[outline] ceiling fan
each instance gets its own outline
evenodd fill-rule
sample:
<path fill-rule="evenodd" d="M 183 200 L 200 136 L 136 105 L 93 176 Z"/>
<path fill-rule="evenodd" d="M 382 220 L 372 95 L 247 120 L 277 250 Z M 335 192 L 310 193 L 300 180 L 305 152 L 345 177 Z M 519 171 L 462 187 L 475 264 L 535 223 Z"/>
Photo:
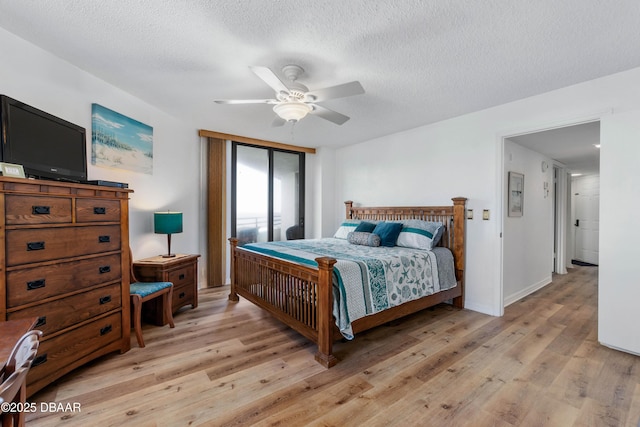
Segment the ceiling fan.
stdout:
<path fill-rule="evenodd" d="M 275 99 L 218 100 L 213 101 L 219 104 L 272 104 L 274 111 L 278 116 L 274 122 L 273 126 L 281 126 L 287 122 L 297 122 L 308 114 L 312 114 L 342 126 L 350 118 L 347 116 L 317 104 L 317 102 L 356 95 L 364 93 L 362 85 L 356 81 L 311 91 L 305 86 L 297 81 L 298 77 L 304 72 L 303 68 L 297 65 L 287 65 L 282 68 L 283 75 L 289 80 L 286 84 L 269 68 L 262 66 L 249 66 L 254 73 L 275 91 Z"/>

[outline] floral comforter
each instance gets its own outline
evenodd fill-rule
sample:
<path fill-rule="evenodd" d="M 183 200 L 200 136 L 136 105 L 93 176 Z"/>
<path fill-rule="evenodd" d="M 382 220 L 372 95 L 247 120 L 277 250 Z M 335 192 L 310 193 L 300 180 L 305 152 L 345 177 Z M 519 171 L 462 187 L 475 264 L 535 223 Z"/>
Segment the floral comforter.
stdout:
<path fill-rule="evenodd" d="M 334 266 L 334 315 L 338 328 L 347 339 L 354 338 L 350 322 L 363 317 L 406 302 L 452 288 L 456 285 L 453 257 L 449 249 L 438 247 L 431 251 L 398 247 L 374 247 L 354 245 L 343 239 L 330 238 L 246 244 L 243 248 L 291 261 L 309 265 L 316 266 L 315 258 L 326 256 L 336 258 L 337 262 Z"/>

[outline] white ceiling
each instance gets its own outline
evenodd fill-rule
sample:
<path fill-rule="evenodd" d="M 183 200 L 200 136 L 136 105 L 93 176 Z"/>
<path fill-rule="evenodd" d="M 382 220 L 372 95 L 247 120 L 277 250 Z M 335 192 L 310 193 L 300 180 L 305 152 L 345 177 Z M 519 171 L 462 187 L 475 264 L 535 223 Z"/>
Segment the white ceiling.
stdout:
<path fill-rule="evenodd" d="M 600 144 L 600 122 L 596 121 L 582 124 L 543 131 L 509 138 L 513 142 L 542 154 L 565 165 L 569 171 L 575 174 L 587 175 L 599 173 L 600 150 L 595 146 Z"/>
<path fill-rule="evenodd" d="M 0 26 L 172 115 L 191 121 L 198 128 L 306 146 L 346 145 L 416 127 L 640 66 L 640 3 L 636 0 L 548 0 L 526 1 L 500 0 L 277 0 L 214 1 L 210 0 L 0 0 Z M 217 105 L 212 100 L 224 98 L 272 98 L 274 92 L 247 68 L 251 65 L 264 65 L 277 72 L 288 63 L 300 64 L 308 73 L 299 79 L 312 90 L 356 80 L 365 88 L 366 94 L 327 101 L 322 104 L 352 118 L 341 127 L 312 115 L 293 126 L 271 127 L 275 115 L 269 105 Z"/>

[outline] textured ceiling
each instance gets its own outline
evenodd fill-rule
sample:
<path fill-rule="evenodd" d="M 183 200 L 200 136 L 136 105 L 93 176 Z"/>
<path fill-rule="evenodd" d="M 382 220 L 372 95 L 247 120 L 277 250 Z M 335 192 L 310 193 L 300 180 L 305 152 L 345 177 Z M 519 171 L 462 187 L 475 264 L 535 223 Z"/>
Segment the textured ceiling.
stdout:
<path fill-rule="evenodd" d="M 596 121 L 582 124 L 543 131 L 509 138 L 513 142 L 543 154 L 565 165 L 571 173 L 586 175 L 599 173 L 600 149 L 594 146 L 600 144 L 600 122 Z"/>
<path fill-rule="evenodd" d="M 172 115 L 188 120 L 198 128 L 307 146 L 341 145 L 354 143 L 464 114 L 640 66 L 640 3 L 636 0 L 548 0 L 526 1 L 500 0 L 313 0 L 246 0 L 242 1 L 180 0 L 0 0 L 0 26 Z M 311 115 L 293 126 L 271 127 L 275 115 L 269 105 L 217 105 L 212 100 L 223 98 L 272 98 L 274 92 L 247 68 L 251 65 L 264 65 L 277 72 L 287 63 L 299 64 L 308 72 L 299 79 L 312 90 L 356 80 L 365 88 L 366 94 L 327 101 L 322 104 L 352 118 L 341 127 Z"/>

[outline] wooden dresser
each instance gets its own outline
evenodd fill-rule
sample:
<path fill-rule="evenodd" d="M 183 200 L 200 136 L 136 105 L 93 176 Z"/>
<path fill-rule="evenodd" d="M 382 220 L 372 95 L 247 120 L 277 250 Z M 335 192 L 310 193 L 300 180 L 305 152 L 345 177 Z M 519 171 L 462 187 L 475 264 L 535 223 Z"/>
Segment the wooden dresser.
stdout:
<path fill-rule="evenodd" d="M 113 351 L 126 352 L 130 347 L 128 198 L 131 190 L 117 188 L 39 180 L 0 177 L 0 234 L 4 243 L 0 248 L 0 290 L 5 297 L 0 299 L 0 321 L 34 317 L 38 319 L 35 328 L 44 332 L 38 353 L 27 379 L 27 394 L 31 395 L 56 379 L 88 361 Z"/>
<path fill-rule="evenodd" d="M 173 292 L 172 309 L 174 313 L 183 306 L 190 305 L 195 309 L 198 304 L 198 287 L 197 262 L 200 255 L 177 254 L 176 256 L 166 258 L 159 256 L 138 260 L 133 263 L 134 274 L 138 280 L 145 282 L 162 281 L 172 282 L 174 287 Z M 167 323 L 164 314 L 163 300 L 159 297 L 144 303 L 143 308 L 143 317 L 149 322 L 161 326 Z"/>

